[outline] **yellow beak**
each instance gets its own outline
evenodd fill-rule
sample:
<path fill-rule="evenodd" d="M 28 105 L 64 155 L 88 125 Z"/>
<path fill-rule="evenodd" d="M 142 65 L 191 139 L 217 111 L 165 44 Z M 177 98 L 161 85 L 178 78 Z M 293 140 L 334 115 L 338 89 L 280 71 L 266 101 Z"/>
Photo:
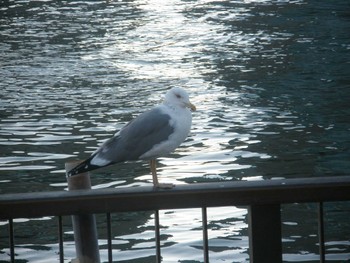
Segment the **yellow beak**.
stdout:
<path fill-rule="evenodd" d="M 196 111 L 196 106 L 189 102 L 187 105 L 192 111 Z"/>

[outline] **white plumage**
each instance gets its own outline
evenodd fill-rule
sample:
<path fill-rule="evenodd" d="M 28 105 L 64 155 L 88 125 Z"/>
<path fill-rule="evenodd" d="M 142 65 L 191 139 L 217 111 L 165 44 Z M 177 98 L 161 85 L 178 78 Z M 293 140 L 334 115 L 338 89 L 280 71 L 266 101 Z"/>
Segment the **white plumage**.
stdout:
<path fill-rule="evenodd" d="M 155 158 L 166 155 L 175 150 L 187 137 L 191 128 L 192 118 L 191 110 L 196 110 L 195 106 L 190 103 L 188 93 L 183 89 L 177 87 L 169 90 L 166 94 L 163 103 L 140 115 L 131 121 L 112 137 L 106 141 L 86 160 L 68 172 L 69 176 L 117 163 L 130 160 L 150 160 L 154 186 L 168 188 L 173 186 L 168 184 L 159 184 L 156 172 L 156 165 Z"/>

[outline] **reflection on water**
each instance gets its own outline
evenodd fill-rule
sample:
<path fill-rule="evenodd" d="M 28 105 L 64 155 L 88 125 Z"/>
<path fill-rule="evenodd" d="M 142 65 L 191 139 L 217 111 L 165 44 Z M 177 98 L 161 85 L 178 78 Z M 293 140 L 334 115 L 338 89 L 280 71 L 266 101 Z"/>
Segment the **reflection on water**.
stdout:
<path fill-rule="evenodd" d="M 253 1 L 105 1 L 87 2 L 28 1 L 4 1 L 0 7 L 0 66 L 0 177 L 0 193 L 57 190 L 65 188 L 64 163 L 67 159 L 87 157 L 101 141 L 109 137 L 133 117 L 161 101 L 162 94 L 171 86 L 185 86 L 198 109 L 194 116 L 192 132 L 184 144 L 172 155 L 160 159 L 159 170 L 161 180 L 178 184 L 224 180 L 254 180 L 332 175 L 346 175 L 349 170 L 349 98 L 349 5 L 348 1 L 281 1 L 277 0 Z M 166 262 L 188 261 L 201 263 L 201 239 L 199 210 L 161 211 L 163 257 Z M 232 261 L 247 262 L 246 210 L 237 208 L 216 208 L 209 210 L 211 262 Z M 128 262 L 154 260 L 153 214 L 149 213 L 138 213 L 130 215 L 115 215 L 113 244 L 115 257 Z M 283 207 L 285 261 L 316 261 L 318 252 L 315 209 L 312 205 Z M 19 257 L 26 257 L 31 262 L 40 262 L 40 258 L 56 258 L 57 246 L 54 233 L 43 238 L 41 231 L 43 223 L 49 228 L 56 224 L 50 217 L 40 221 L 16 222 L 18 233 L 30 228 L 17 240 Z M 327 207 L 327 251 L 329 260 L 350 260 L 349 242 L 350 228 L 346 222 L 348 206 L 330 203 Z M 150 185 L 151 178 L 147 164 L 137 162 L 117 165 L 95 172 L 92 179 L 95 188 Z M 67 257 L 72 253 L 72 234 L 68 219 L 65 234 Z M 105 228 L 105 219 L 99 218 L 100 234 Z M 0 248 L 0 258 L 4 257 L 8 250 L 5 245 Z M 103 252 L 106 237 L 101 234 L 100 243 Z"/>

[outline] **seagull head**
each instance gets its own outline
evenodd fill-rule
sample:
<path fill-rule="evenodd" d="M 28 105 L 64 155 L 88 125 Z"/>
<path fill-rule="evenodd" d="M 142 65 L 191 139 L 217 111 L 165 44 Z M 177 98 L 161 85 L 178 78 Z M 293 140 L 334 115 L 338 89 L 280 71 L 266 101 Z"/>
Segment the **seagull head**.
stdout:
<path fill-rule="evenodd" d="M 188 94 L 184 89 L 177 87 L 173 87 L 166 93 L 165 98 L 165 103 L 176 106 L 184 108 L 189 108 L 193 111 L 197 110 L 196 109 L 195 105 L 194 105 L 190 102 Z"/>

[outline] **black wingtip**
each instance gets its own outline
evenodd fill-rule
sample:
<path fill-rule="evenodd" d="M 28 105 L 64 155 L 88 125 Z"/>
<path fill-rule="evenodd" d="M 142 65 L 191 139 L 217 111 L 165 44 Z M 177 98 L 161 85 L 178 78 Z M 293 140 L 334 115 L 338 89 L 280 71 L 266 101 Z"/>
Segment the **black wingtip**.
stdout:
<path fill-rule="evenodd" d="M 88 159 L 79 164 L 75 167 L 69 171 L 67 173 L 67 177 L 70 177 L 79 174 L 83 173 L 99 168 L 98 166 L 92 165 L 90 164 L 91 158 Z"/>

